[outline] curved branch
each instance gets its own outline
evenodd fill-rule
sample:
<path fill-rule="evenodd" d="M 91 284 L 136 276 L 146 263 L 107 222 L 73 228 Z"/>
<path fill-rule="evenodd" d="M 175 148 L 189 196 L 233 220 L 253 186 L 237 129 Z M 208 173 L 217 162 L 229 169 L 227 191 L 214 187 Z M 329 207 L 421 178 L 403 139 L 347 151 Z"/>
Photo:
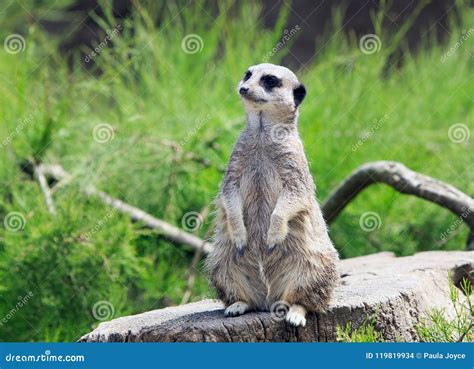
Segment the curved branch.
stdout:
<path fill-rule="evenodd" d="M 329 196 L 322 206 L 322 210 L 328 224 L 335 220 L 340 213 L 345 207 L 351 201 L 362 191 L 367 187 L 376 183 L 384 183 L 390 186 L 400 193 L 413 195 L 437 204 L 449 210 L 457 216 L 468 225 L 471 233 L 474 233 L 474 199 L 452 186 L 448 184 L 425 175 L 412 171 L 400 163 L 389 161 L 378 161 L 362 165 L 349 175 Z"/>

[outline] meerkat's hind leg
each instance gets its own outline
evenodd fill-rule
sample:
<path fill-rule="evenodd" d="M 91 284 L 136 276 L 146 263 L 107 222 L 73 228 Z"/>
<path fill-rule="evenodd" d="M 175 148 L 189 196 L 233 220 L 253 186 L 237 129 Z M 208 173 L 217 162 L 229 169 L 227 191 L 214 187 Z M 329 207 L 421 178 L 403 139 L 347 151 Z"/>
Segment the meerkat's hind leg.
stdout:
<path fill-rule="evenodd" d="M 250 310 L 250 305 L 242 301 L 237 301 L 229 306 L 225 309 L 224 314 L 227 317 L 234 317 L 239 316 L 244 314 L 248 311 Z"/>
<path fill-rule="evenodd" d="M 306 323 L 306 308 L 301 305 L 296 304 L 292 304 L 285 318 L 287 322 L 296 327 L 301 326 L 305 327 Z"/>

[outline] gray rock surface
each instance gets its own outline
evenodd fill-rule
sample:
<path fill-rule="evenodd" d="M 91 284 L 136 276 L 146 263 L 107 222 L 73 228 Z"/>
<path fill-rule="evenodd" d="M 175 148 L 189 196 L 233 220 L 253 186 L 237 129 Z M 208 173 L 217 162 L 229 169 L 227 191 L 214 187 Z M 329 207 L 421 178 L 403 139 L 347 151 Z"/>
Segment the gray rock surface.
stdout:
<path fill-rule="evenodd" d="M 123 317 L 102 323 L 93 331 L 83 336 L 79 341 L 86 342 L 176 342 L 186 341 L 199 342 L 204 341 L 247 342 L 288 341 L 336 341 L 336 327 L 351 322 L 355 327 L 369 318 L 375 316 L 377 329 L 381 332 L 385 340 L 417 341 L 415 327 L 424 313 L 436 307 L 445 308 L 448 315 L 452 314 L 448 291 L 448 272 L 456 285 L 464 277 L 468 277 L 473 283 L 474 275 L 474 252 L 453 252 L 433 251 L 419 253 L 413 256 L 396 258 L 392 253 L 385 252 L 341 261 L 340 269 L 342 277 L 329 310 L 325 313 L 309 313 L 306 327 L 294 328 L 273 314 L 267 312 L 251 313 L 235 318 L 224 318 L 222 304 L 215 300 L 205 300 L 180 306 L 166 308 L 131 316 Z"/>

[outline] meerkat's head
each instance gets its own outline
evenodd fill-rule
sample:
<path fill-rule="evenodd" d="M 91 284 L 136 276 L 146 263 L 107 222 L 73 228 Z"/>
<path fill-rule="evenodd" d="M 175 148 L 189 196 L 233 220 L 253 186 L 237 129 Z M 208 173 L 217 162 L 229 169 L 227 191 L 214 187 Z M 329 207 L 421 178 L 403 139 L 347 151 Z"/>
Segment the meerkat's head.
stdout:
<path fill-rule="evenodd" d="M 295 113 L 307 93 L 304 85 L 300 83 L 296 76 L 292 71 L 285 67 L 272 64 L 265 63 L 252 66 L 248 68 L 238 86 L 238 92 L 247 112 L 255 112 L 260 111 L 281 114 Z"/>

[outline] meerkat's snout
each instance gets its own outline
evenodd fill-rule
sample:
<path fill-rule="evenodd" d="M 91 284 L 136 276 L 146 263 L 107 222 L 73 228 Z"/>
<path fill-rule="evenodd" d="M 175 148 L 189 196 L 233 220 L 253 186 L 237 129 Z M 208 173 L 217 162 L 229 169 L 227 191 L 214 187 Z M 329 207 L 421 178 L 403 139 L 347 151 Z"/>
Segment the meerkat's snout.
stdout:
<path fill-rule="evenodd" d="M 244 101 L 253 104 L 262 105 L 260 104 L 264 103 L 268 101 L 262 96 L 261 90 L 260 92 L 259 89 L 254 86 L 250 87 L 250 85 L 240 83 L 238 89 L 239 94 Z"/>
<path fill-rule="evenodd" d="M 243 96 L 244 96 L 248 93 L 249 89 L 250 88 L 244 87 L 240 87 L 239 90 L 239 94 Z"/>

